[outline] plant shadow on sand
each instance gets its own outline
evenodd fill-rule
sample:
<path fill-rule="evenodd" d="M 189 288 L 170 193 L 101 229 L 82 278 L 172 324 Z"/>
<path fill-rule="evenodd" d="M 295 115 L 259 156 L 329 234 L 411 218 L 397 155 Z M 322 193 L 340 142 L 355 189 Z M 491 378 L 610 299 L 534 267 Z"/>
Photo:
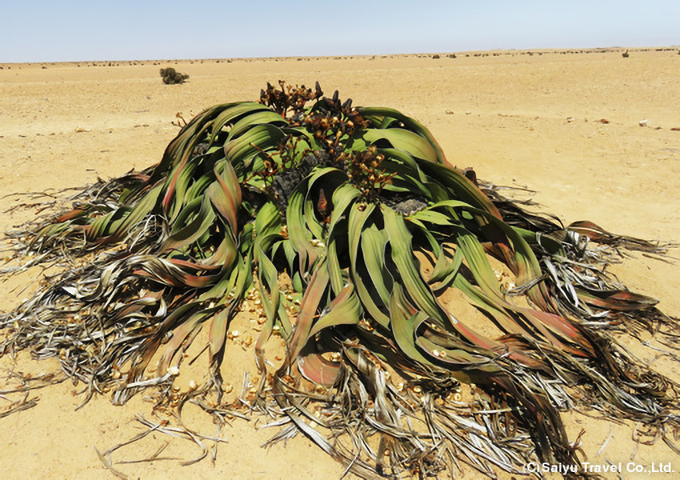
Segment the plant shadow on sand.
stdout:
<path fill-rule="evenodd" d="M 676 361 L 678 322 L 656 308 L 656 300 L 629 291 L 605 270 L 628 250 L 661 257 L 669 246 L 609 233 L 588 220 L 565 226 L 554 216 L 534 212 L 534 204 L 510 199 L 502 189 L 477 178 L 475 172 L 452 167 L 430 132 L 417 121 L 389 107 L 354 107 L 351 100 L 324 96 L 320 88 L 290 87 L 281 82 L 262 91 L 258 102 L 224 103 L 205 110 L 182 128 L 157 165 L 89 186 L 70 198 L 70 207 L 55 214 L 65 201 L 46 203 L 49 212 L 9 234 L 13 265 L 3 270 L 6 276 L 37 266 L 46 270 L 42 285 L 34 295 L 0 320 L 4 335 L 0 352 L 10 355 L 27 348 L 36 358 L 58 357 L 65 375 L 85 384 L 85 403 L 95 394 L 108 394 L 119 405 L 141 392 L 151 392 L 158 410 L 176 414 L 180 427 L 138 419 L 148 429 L 131 442 L 157 431 L 185 437 L 202 448 L 198 461 L 209 454 L 205 441 L 220 442 L 180 425 L 184 405 L 197 405 L 222 425 L 229 419 L 257 412 L 281 428 L 270 444 L 304 433 L 350 472 L 362 477 L 411 475 L 434 476 L 463 462 L 492 477 L 497 469 L 520 474 L 527 463 L 541 461 L 570 466 L 582 474 L 579 451 L 566 434 L 560 412 L 577 407 L 611 419 L 640 422 L 649 438 L 664 440 L 674 452 L 678 426 L 677 385 L 652 370 L 611 337 L 615 331 L 637 338 L 652 333 L 648 343 Z M 239 395 L 225 378 L 230 359 L 226 344 L 237 339 L 244 348 L 254 345 L 256 377 L 247 377 Z M 235 331 L 231 323 L 246 301 L 261 314 L 252 333 Z M 205 360 L 205 380 L 179 386 L 180 373 L 199 357 Z M 64 376 L 22 380 L 16 392 L 53 383 Z M 117 476 L 110 456 L 121 444 L 99 454 L 100 460 Z M 9 413 L 30 407 L 27 398 L 11 405 Z M 286 348 L 270 346 L 280 338 Z"/>

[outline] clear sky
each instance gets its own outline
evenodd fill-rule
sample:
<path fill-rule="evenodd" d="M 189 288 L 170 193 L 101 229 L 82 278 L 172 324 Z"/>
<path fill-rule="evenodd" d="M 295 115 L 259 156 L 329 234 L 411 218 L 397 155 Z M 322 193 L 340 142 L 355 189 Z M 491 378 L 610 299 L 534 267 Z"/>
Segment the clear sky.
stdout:
<path fill-rule="evenodd" d="M 374 1 L 366 0 L 296 1 L 276 0 L 209 1 L 201 0 L 88 0 L 3 0 L 0 9 L 0 62 L 29 62 L 299 56 L 456 52 L 465 50 L 606 47 L 612 46 L 643 47 L 680 45 L 680 0 L 572 0 L 568 1 L 534 0 L 409 0 Z"/>

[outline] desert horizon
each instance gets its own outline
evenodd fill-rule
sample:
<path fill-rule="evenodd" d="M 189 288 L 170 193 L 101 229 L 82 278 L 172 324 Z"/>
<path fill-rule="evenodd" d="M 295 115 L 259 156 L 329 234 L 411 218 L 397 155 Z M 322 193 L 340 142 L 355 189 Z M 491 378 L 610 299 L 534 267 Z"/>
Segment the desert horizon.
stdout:
<path fill-rule="evenodd" d="M 341 60 L 346 59 L 369 59 L 403 57 L 426 58 L 437 58 L 480 57 L 492 56 L 539 55 L 549 54 L 564 55 L 622 52 L 669 52 L 676 51 L 680 53 L 680 45 L 638 46 L 624 46 L 615 45 L 602 47 L 556 48 L 545 47 L 525 48 L 502 48 L 482 50 L 467 50 L 397 53 L 369 53 L 322 55 L 301 55 L 225 57 L 187 58 L 142 58 L 120 59 L 101 59 L 28 61 L 24 62 L 0 62 L 0 66 L 5 67 L 18 66 L 57 66 L 61 65 L 90 66 L 130 66 L 151 64 L 156 65 L 163 63 L 192 64 L 204 62 L 226 63 L 244 61 L 301 61 L 327 59 Z"/>
<path fill-rule="evenodd" d="M 257 99 L 266 82 L 313 86 L 317 80 L 327 96 L 338 90 L 342 99 L 352 98 L 355 105 L 394 107 L 429 127 L 453 166 L 473 168 L 480 179 L 519 190 L 509 194 L 534 199 L 540 211 L 557 215 L 565 225 L 578 220 L 590 220 L 612 232 L 664 243 L 680 243 L 680 111 L 680 52 L 678 47 L 611 47 L 587 49 L 505 50 L 417 54 L 213 59 L 0 63 L 0 196 L 0 231 L 5 232 L 37 215 L 37 204 L 59 189 L 73 189 L 157 164 L 182 122 L 217 103 Z M 301 434 L 285 443 L 261 448 L 277 431 L 276 427 L 260 428 L 272 420 L 255 416 L 248 421 L 233 417 L 221 430 L 197 407 L 188 404 L 181 420 L 209 438 L 220 437 L 225 441 L 204 440 L 207 458 L 186 467 L 180 464 L 205 454 L 194 440 L 155 432 L 136 443 L 110 452 L 111 470 L 97 455 L 142 433 L 140 416 L 159 423 L 148 392 L 116 407 L 106 395 L 96 395 L 81 407 L 84 385 L 62 380 L 58 359 L 36 361 L 26 351 L 0 357 L 0 422 L 6 435 L 0 457 L 3 478 L 112 478 L 116 472 L 129 478 L 204 478 L 228 475 L 232 478 L 341 478 L 344 469 Z M 614 424 L 602 419 L 597 411 L 563 412 L 569 437 L 592 465 L 670 464 L 675 472 L 680 471 L 680 457 L 660 440 L 651 446 L 635 443 L 636 425 L 630 421 Z M 657 298 L 662 312 L 680 318 L 678 249 L 672 247 L 666 259 L 634 252 L 609 268 L 628 289 Z M 242 338 L 231 338 L 226 359 L 234 395 L 243 390 L 243 371 L 254 371 L 253 347 Z M 32 270 L 5 280 L 0 312 L 11 312 L 36 288 L 40 272 Z M 680 382 L 675 360 L 634 343 L 628 335 L 616 334 L 619 343 L 675 382 Z M 164 85 L 157 69 L 174 65 L 190 78 L 182 85 Z M 256 315 L 247 302 L 232 327 L 244 332 L 257 323 Z M 674 479 L 674 474 L 661 471 L 654 474 L 622 471 L 620 479 Z M 45 387 L 13 391 L 27 375 L 43 380 Z M 203 372 L 195 367 L 180 378 L 182 389 Z M 476 470 L 464 464 L 459 479 L 481 478 Z M 499 470 L 499 478 L 516 478 Z M 27 405 L 13 412 L 13 405 Z"/>

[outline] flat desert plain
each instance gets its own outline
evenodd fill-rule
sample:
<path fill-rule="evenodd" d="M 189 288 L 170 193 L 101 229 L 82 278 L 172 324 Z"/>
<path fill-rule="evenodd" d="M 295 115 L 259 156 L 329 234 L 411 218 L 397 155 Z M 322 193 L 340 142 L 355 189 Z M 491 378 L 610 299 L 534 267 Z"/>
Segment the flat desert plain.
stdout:
<path fill-rule="evenodd" d="M 474 168 L 479 178 L 498 184 L 530 188 L 542 210 L 557 214 L 566 224 L 586 218 L 613 232 L 667 242 L 680 241 L 680 56 L 677 48 L 631 50 L 627 59 L 620 50 L 462 52 L 456 54 L 359 57 L 62 63 L 52 64 L 4 64 L 0 70 L 0 212 L 28 201 L 12 194 L 76 187 L 152 165 L 159 160 L 167 143 L 178 133 L 177 113 L 187 119 L 215 103 L 258 99 L 260 89 L 281 79 L 292 85 L 320 83 L 328 96 L 339 89 L 341 98 L 353 98 L 354 105 L 395 107 L 429 127 L 454 165 Z M 80 409 L 82 387 L 68 381 L 27 393 L 36 406 L 1 418 L 0 477 L 7 479 L 77 478 L 82 479 L 114 478 L 96 455 L 144 431 L 136 416 L 153 419 L 152 404 L 139 395 L 123 406 L 113 406 L 108 398 L 96 397 Z M 202 453 L 193 442 L 158 433 L 111 453 L 114 468 L 131 478 L 246 478 L 250 479 L 339 478 L 344 470 L 303 437 L 267 449 L 259 448 L 276 429 L 258 429 L 265 421 L 234 421 L 218 433 L 227 441 L 220 444 L 214 461 L 209 457 L 188 467 L 180 464 Z M 563 414 L 571 440 L 578 439 L 591 465 L 624 464 L 623 478 L 672 479 L 677 473 L 640 474 L 625 472 L 628 461 L 645 466 L 669 462 L 680 473 L 680 458 L 659 440 L 654 446 L 638 445 L 631 440 L 634 424 L 612 424 L 574 411 Z M 610 268 L 630 289 L 659 299 L 662 311 L 680 318 L 680 270 L 677 265 L 638 255 Z M 0 359 L 0 390 L 11 388 L 10 371 L 36 375 L 59 370 L 57 361 L 34 361 L 23 351 L 13 360 L 8 354 Z M 7 279 L 0 294 L 0 311 L 10 311 L 35 288 L 35 273 Z M 635 353 L 678 382 L 677 363 L 621 338 Z M 35 209 L 16 209 L 0 216 L 1 232 L 36 215 Z M 158 70 L 169 65 L 191 76 L 186 85 L 163 85 Z M 238 374 L 253 361 L 252 350 L 234 348 L 234 389 L 239 389 Z M 184 420 L 207 435 L 216 435 L 215 425 L 187 411 Z M 160 457 L 172 459 L 124 464 L 149 457 L 167 443 Z M 0 413 L 18 398 L 15 394 L 0 397 Z M 479 473 L 466 468 L 460 478 L 479 478 Z M 670 255 L 680 257 L 677 248 Z"/>

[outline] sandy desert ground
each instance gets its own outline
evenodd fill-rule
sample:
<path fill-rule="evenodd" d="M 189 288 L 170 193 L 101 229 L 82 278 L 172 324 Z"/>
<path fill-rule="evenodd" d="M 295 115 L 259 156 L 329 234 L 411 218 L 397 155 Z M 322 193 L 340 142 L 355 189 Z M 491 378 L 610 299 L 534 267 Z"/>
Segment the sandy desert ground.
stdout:
<path fill-rule="evenodd" d="M 217 102 L 256 99 L 268 81 L 313 85 L 317 79 L 328 95 L 337 89 L 357 105 L 392 106 L 416 118 L 431 129 L 453 165 L 475 168 L 479 177 L 501 185 L 525 186 L 536 191 L 535 200 L 568 223 L 587 218 L 614 232 L 663 241 L 680 241 L 680 56 L 677 48 L 631 49 L 629 58 L 622 58 L 622 50 L 469 52 L 455 54 L 328 58 L 65 63 L 61 64 L 4 64 L 0 70 L 0 208 L 2 212 L 25 200 L 9 194 L 78 186 L 155 164 L 178 129 L 173 123 L 179 111 L 186 119 Z M 122 407 L 112 406 L 107 398 L 96 398 L 79 410 L 78 386 L 65 382 L 28 393 L 38 401 L 35 407 L 0 418 L 0 477 L 7 479 L 46 478 L 113 479 L 95 454 L 139 434 L 138 412 L 151 418 L 151 405 L 138 396 Z M 116 468 L 131 478 L 247 478 L 252 479 L 339 478 L 343 469 L 302 437 L 266 450 L 260 447 L 274 432 L 255 428 L 254 422 L 236 421 L 220 433 L 229 442 L 220 444 L 217 458 L 182 467 L 177 459 L 143 463 L 115 463 Z M 572 412 L 565 415 L 572 440 L 584 429 L 583 447 L 591 463 L 669 463 L 680 473 L 680 459 L 664 444 L 637 447 L 631 439 L 632 424 L 614 425 Z M 680 269 L 675 265 L 637 255 L 612 269 L 630 289 L 659 298 L 662 311 L 680 318 Z M 201 453 L 193 443 L 159 434 L 113 453 L 114 462 L 147 458 L 167 441 L 171 443 L 162 455 L 188 460 Z M 15 360 L 0 357 L 0 391 L 12 370 L 35 375 L 58 370 L 56 361 L 35 362 L 24 352 Z M 3 283 L 0 311 L 12 310 L 33 287 L 27 275 Z M 157 71 L 169 65 L 191 76 L 185 85 L 165 86 Z M 0 215 L 0 231 L 5 231 L 36 214 L 32 209 Z M 677 365 L 661 357 L 654 366 L 679 381 Z M 622 478 L 672 479 L 678 474 L 637 474 L 624 472 Z M 234 369 L 251 361 L 252 350 L 239 353 Z M 216 427 L 197 418 L 197 426 L 212 434 Z M 635 350 L 642 358 L 653 359 L 655 351 Z M 0 414 L 10 403 L 0 395 Z M 473 470 L 461 478 L 479 478 Z"/>

